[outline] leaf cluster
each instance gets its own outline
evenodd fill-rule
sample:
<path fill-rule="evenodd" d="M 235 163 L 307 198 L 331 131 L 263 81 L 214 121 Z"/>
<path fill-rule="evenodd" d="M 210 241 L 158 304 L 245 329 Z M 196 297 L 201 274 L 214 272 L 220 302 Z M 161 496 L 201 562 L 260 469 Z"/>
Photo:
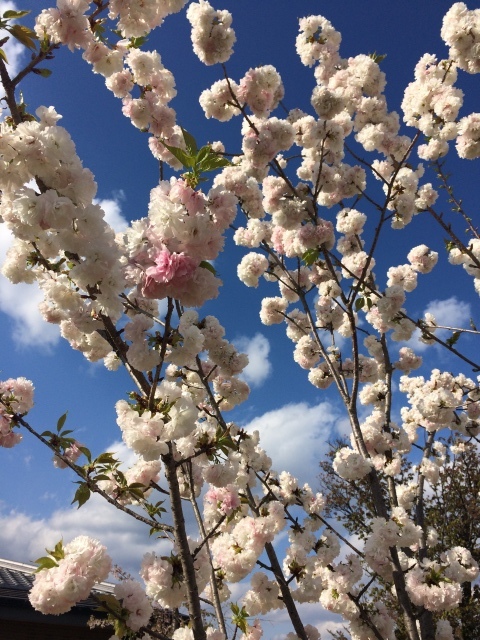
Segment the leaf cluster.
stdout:
<path fill-rule="evenodd" d="M 202 146 L 199 150 L 195 138 L 182 127 L 182 132 L 186 149 L 170 146 L 162 140 L 162 143 L 187 171 L 182 176 L 190 187 L 195 188 L 200 182 L 204 182 L 207 178 L 201 177 L 203 173 L 214 171 L 225 167 L 232 164 L 229 160 L 215 152 L 210 145 Z"/>
<path fill-rule="evenodd" d="M 237 627 L 245 634 L 247 634 L 248 628 L 248 614 L 244 606 L 240 608 L 236 603 L 231 603 L 230 607 L 232 612 L 232 623 Z"/>
<path fill-rule="evenodd" d="M 58 561 L 64 558 L 63 540 L 58 541 L 53 550 L 46 549 L 48 556 L 43 556 L 34 561 L 38 565 L 38 569 L 34 572 L 37 573 L 44 569 L 49 569 L 58 566 Z"/>
<path fill-rule="evenodd" d="M 28 15 L 31 11 L 19 10 L 6 10 L 0 19 L 0 30 L 5 30 L 24 46 L 32 50 L 36 50 L 36 43 L 38 40 L 36 33 L 31 29 L 23 25 L 17 24 L 10 24 L 10 20 L 16 20 Z M 0 55 L 4 61 L 8 64 L 8 60 L 4 51 L 0 49 Z"/>

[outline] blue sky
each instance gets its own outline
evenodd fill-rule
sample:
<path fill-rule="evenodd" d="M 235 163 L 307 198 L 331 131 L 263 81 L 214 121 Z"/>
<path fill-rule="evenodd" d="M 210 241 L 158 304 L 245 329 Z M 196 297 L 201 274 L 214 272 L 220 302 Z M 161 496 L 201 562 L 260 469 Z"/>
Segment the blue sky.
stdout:
<path fill-rule="evenodd" d="M 387 97 L 390 108 L 399 110 L 404 87 L 413 79 L 413 67 L 425 51 L 446 58 L 448 50 L 439 37 L 442 18 L 452 3 L 442 0 L 387 2 L 378 0 L 323 2 L 312 0 L 227 0 L 214 6 L 232 11 L 237 39 L 234 55 L 226 65 L 231 77 L 238 81 L 251 66 L 273 64 L 282 76 L 286 92 L 284 102 L 287 108 L 300 107 L 310 112 L 310 95 L 315 83 L 312 70 L 301 65 L 294 50 L 299 18 L 316 12 L 326 16 L 343 35 L 341 57 L 374 52 L 387 55 L 381 66 L 387 77 Z M 236 411 L 235 419 L 264 433 L 278 467 L 286 466 L 314 485 L 319 459 L 328 439 L 346 431 L 343 413 L 333 394 L 319 392 L 307 384 L 306 374 L 293 363 L 290 342 L 285 339 L 283 326 L 263 327 L 257 315 L 262 296 L 278 295 L 269 288 L 247 289 L 236 278 L 236 266 L 242 254 L 230 241 L 215 265 L 225 284 L 218 299 L 201 313 L 214 313 L 227 328 L 227 337 L 251 351 L 253 363 L 249 373 L 252 390 L 250 401 Z M 124 372 L 108 373 L 102 364 L 91 364 L 57 337 L 57 329 L 42 324 L 35 314 L 35 294 L 26 287 L 14 290 L 3 280 L 0 285 L 1 374 L 4 378 L 22 376 L 32 379 L 36 388 L 36 405 L 29 420 L 40 431 L 53 427 L 59 416 L 68 410 L 68 425 L 76 430 L 76 436 L 97 454 L 119 440 L 113 404 L 132 388 Z M 96 177 L 99 196 L 112 219 L 134 220 L 146 215 L 149 192 L 158 182 L 158 166 L 148 149 L 146 136 L 133 127 L 121 113 L 121 103 L 105 88 L 102 76 L 94 76 L 79 54 L 62 49 L 48 65 L 54 74 L 47 80 L 31 75 L 23 85 L 24 98 L 32 112 L 40 105 L 54 105 L 75 142 L 79 156 Z M 76 487 L 67 480 L 68 472 L 52 468 L 50 453 L 27 435 L 17 448 L 0 451 L 0 556 L 24 562 L 32 561 L 63 533 L 67 541 L 83 528 L 108 544 L 116 560 L 133 570 L 142 550 L 149 550 L 149 541 L 137 527 L 94 501 L 78 512 L 68 507 Z M 419 316 L 432 304 L 439 319 L 467 327 L 471 315 L 480 327 L 477 298 L 472 285 L 461 269 L 447 267 L 442 238 L 427 219 L 418 216 L 406 232 L 389 232 L 376 272 L 380 275 L 388 266 L 405 263 L 409 248 L 424 241 L 441 254 L 441 263 L 432 276 L 420 277 L 420 287 L 408 297 L 412 314 Z M 240 148 L 239 119 L 223 124 L 206 120 L 198 103 L 198 94 L 222 76 L 221 67 L 204 67 L 190 50 L 189 27 L 183 12 L 173 16 L 149 39 L 149 48 L 158 48 L 163 62 L 175 75 L 178 95 L 171 105 L 178 113 L 178 122 L 193 134 L 201 144 L 220 139 L 226 141 L 227 150 Z M 473 162 L 460 162 L 450 153 L 449 167 L 467 210 L 476 211 L 478 171 Z M 461 116 L 476 110 L 480 102 L 479 79 L 461 72 L 459 84 L 467 95 Z M 423 354 L 430 365 L 460 370 L 435 348 Z M 24 0 L 17 8 L 37 10 L 51 6 L 42 0 Z M 474 343 L 467 337 L 460 343 L 468 350 Z M 12 4 L 0 0 L 0 13 Z M 0 249 L 5 252 L 6 240 L 0 235 Z M 11 63 L 15 63 L 15 51 L 11 51 Z M 471 10 L 480 4 L 467 3 Z"/>

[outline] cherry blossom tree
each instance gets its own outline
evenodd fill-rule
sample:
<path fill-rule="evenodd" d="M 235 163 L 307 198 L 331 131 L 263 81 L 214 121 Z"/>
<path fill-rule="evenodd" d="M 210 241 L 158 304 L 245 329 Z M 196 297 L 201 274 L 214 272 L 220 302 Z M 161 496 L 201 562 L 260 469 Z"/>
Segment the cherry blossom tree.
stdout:
<path fill-rule="evenodd" d="M 436 545 L 443 549 L 462 546 L 467 549 L 477 563 L 480 559 L 479 538 L 478 497 L 480 486 L 480 461 L 476 443 L 463 441 L 450 444 L 447 460 L 440 470 L 439 481 L 431 486 L 431 494 L 425 504 L 425 524 L 428 532 L 434 532 L 437 537 Z M 364 478 L 357 481 L 346 480 L 337 475 L 332 465 L 336 452 L 348 443 L 340 439 L 332 443 L 328 456 L 321 462 L 320 487 L 326 501 L 324 516 L 330 520 L 341 522 L 350 535 L 365 541 L 371 534 L 371 524 L 375 512 L 370 493 L 368 480 Z M 439 620 L 446 617 L 456 628 L 461 627 L 464 637 L 472 637 L 478 626 L 478 586 L 468 581 L 462 584 L 463 595 L 458 607 L 437 615 Z M 371 593 L 371 597 L 386 603 L 390 607 L 399 607 L 390 591 L 388 582 L 383 585 L 381 579 Z M 401 472 L 402 482 L 408 486 L 415 478 L 415 471 L 410 460 L 404 459 Z M 397 615 L 396 638 L 409 638 L 401 626 L 400 611 Z M 389 493 L 385 481 L 382 486 L 385 497 Z"/>
<path fill-rule="evenodd" d="M 461 77 L 480 71 L 480 11 L 456 2 L 445 16 L 441 36 L 449 49 L 447 60 L 423 55 L 405 92 L 400 115 L 388 107 L 380 55 L 341 58 L 341 35 L 324 16 L 301 18 L 296 48 L 301 64 L 311 67 L 316 84 L 308 113 L 295 108 L 282 112 L 284 89 L 280 75 L 271 64 L 252 68 L 236 82 L 226 67 L 236 41 L 230 13 L 201 2 L 182 0 L 58 0 L 57 7 L 39 12 L 32 30 L 19 22 L 26 12 L 7 10 L 0 19 L 6 38 L 15 38 L 32 51 L 31 61 L 16 75 L 10 74 L 6 54 L 0 51 L 0 74 L 8 113 L 0 128 L 1 219 L 15 237 L 2 271 L 13 282 L 37 283 L 45 296 L 40 311 L 47 322 L 58 324 L 64 339 L 90 361 L 102 360 L 109 371 L 124 366 L 133 380 L 128 399 L 116 403 L 117 422 L 125 443 L 138 457 L 127 471 L 110 451 L 96 456 L 67 429 L 62 415 L 55 429 L 41 432 L 26 417 L 33 404 L 33 383 L 21 377 L 0 383 L 0 445 L 13 448 L 27 432 L 53 450 L 55 465 L 69 468 L 79 477 L 75 500 L 80 508 L 94 492 L 145 525 L 145 532 L 170 540 L 170 555 L 147 554 L 142 560 L 141 581 L 129 578 L 119 581 L 113 596 L 97 597 L 114 625 L 114 638 L 172 638 L 176 640 L 262 637 L 261 616 L 284 608 L 291 622 L 290 639 L 318 640 L 318 629 L 302 622 L 302 604 L 311 603 L 342 616 L 351 639 L 394 639 L 397 631 L 410 640 L 449 640 L 462 632 L 462 614 L 455 614 L 479 572 L 471 547 L 443 534 L 440 522 L 431 519 L 438 490 L 453 457 L 473 446 L 479 431 L 479 381 L 463 372 L 480 371 L 475 356 L 462 350 L 457 340 L 463 332 L 478 333 L 475 327 L 440 327 L 432 313 L 418 319 L 409 308 L 407 297 L 436 266 L 439 256 L 415 230 L 404 262 L 373 272 L 390 230 L 408 235 L 416 215 L 431 217 L 446 240 L 449 264 L 463 268 L 480 293 L 480 235 L 448 180 L 443 159 L 450 152 L 467 161 L 480 157 L 480 113 L 462 114 Z M 366 503 L 357 505 L 366 518 L 353 542 L 329 509 L 326 497 L 281 469 L 275 469 L 256 432 L 249 433 L 227 418 L 227 412 L 248 399 L 249 387 L 240 376 L 249 361 L 227 338 L 219 319 L 202 313 L 203 304 L 221 294 L 221 282 L 213 265 L 231 229 L 235 243 L 245 249 L 237 274 L 245 286 L 266 289 L 259 315 L 265 325 L 284 324 L 294 359 L 320 394 L 335 387 L 349 421 L 350 435 L 332 458 L 332 472 L 345 483 L 361 486 Z M 152 190 L 147 214 L 117 236 L 94 201 L 96 186 L 53 106 L 40 106 L 31 114 L 18 91 L 30 73 L 45 76 L 58 48 L 80 49 L 85 62 L 101 77 L 134 127 L 148 134 L 148 144 L 161 169 L 175 172 Z M 205 116 L 223 122 L 237 118 L 242 137 L 242 149 L 226 149 L 220 141 L 200 147 L 169 104 L 176 93 L 175 80 L 156 51 L 149 51 L 144 38 L 172 14 L 186 10 L 194 52 L 204 65 L 217 65 L 219 79 L 199 97 Z M 111 559 L 99 542 L 82 535 L 67 543 L 58 543 L 41 559 L 29 600 L 42 613 L 65 613 L 110 574 Z M 456 359 L 457 373 L 434 368 L 426 375 L 414 375 L 423 364 L 412 337 L 418 334 L 421 345 L 438 345 Z M 154 611 L 160 607 L 188 611 L 171 635 L 157 629 Z M 250 587 L 239 603 L 231 601 L 230 585 L 250 578 Z M 452 211 L 444 213 L 437 185 L 445 188 Z M 186 527 L 186 516 L 192 513 L 198 526 L 195 536 Z"/>

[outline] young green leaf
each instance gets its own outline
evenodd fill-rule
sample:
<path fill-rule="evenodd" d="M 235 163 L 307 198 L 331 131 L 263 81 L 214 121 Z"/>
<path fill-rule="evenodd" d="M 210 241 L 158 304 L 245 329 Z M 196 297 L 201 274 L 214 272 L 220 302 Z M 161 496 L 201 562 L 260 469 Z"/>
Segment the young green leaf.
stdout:
<path fill-rule="evenodd" d="M 29 14 L 32 11 L 26 10 L 19 10 L 21 11 L 13 10 L 8 10 L 4 12 L 2 17 L 5 19 L 11 19 L 9 18 L 17 19 Z"/>
<path fill-rule="evenodd" d="M 8 27 L 7 30 L 20 42 L 25 46 L 30 49 L 34 50 L 36 48 L 36 44 L 35 40 L 38 40 L 36 33 L 31 29 L 20 24 L 16 24 Z"/>
<path fill-rule="evenodd" d="M 111 464 L 117 462 L 115 458 L 113 453 L 109 452 L 106 452 L 101 454 L 96 458 L 95 463 L 98 464 Z"/>
<path fill-rule="evenodd" d="M 318 259 L 319 255 L 319 251 L 316 249 L 309 249 L 302 255 L 302 259 L 304 262 L 306 266 L 310 266 L 315 263 Z"/>
<path fill-rule="evenodd" d="M 355 300 L 355 311 L 358 311 L 364 307 L 365 303 L 365 298 L 361 297 Z"/>
<path fill-rule="evenodd" d="M 50 554 L 52 556 L 57 560 L 63 559 L 64 557 L 63 540 L 61 540 L 56 543 L 54 550 L 51 551 L 47 550 Z"/>
<path fill-rule="evenodd" d="M 212 153 L 210 145 L 206 145 L 202 147 L 201 148 L 196 155 L 196 161 L 199 166 L 205 158 L 206 158 Z"/>
<path fill-rule="evenodd" d="M 176 159 L 180 161 L 185 168 L 192 168 L 195 163 L 195 159 L 185 151 L 179 148 L 171 146 L 162 141 L 162 143 L 170 152 Z"/>
<path fill-rule="evenodd" d="M 232 623 L 237 627 L 245 634 L 247 633 L 247 621 L 248 615 L 245 607 L 240 608 L 237 604 L 231 603 L 232 619 Z"/>
<path fill-rule="evenodd" d="M 217 272 L 213 265 L 210 262 L 206 261 L 201 261 L 199 266 L 208 270 L 214 275 L 216 276 L 217 274 Z"/>
<path fill-rule="evenodd" d="M 90 463 L 91 461 L 91 454 L 90 450 L 87 447 L 81 446 L 80 445 L 79 449 L 85 456 Z"/>
<path fill-rule="evenodd" d="M 35 68 L 31 71 L 37 75 L 40 75 L 41 77 L 48 78 L 52 73 L 52 71 L 50 69 L 46 68 Z"/>
<path fill-rule="evenodd" d="M 67 418 L 68 412 L 66 412 L 58 419 L 57 424 L 57 431 L 59 434 L 61 430 L 65 423 Z"/>
<path fill-rule="evenodd" d="M 73 504 L 78 501 L 78 509 L 87 502 L 90 497 L 91 491 L 86 483 L 79 483 L 79 486 L 72 501 L 72 505 Z"/>
<path fill-rule="evenodd" d="M 186 146 L 187 149 L 192 156 L 194 156 L 197 154 L 198 150 L 197 144 L 195 139 L 189 132 L 182 128 L 181 128 L 183 136 Z"/>
<path fill-rule="evenodd" d="M 148 40 L 149 39 L 145 36 L 141 36 L 137 37 L 132 37 L 130 38 L 128 48 L 132 49 L 137 49 L 144 45 Z"/>
<path fill-rule="evenodd" d="M 379 64 L 388 56 L 385 54 L 378 54 L 375 52 L 374 52 L 368 56 L 372 59 L 372 60 L 378 64 Z"/>
<path fill-rule="evenodd" d="M 231 166 L 232 163 L 227 159 L 212 152 L 211 154 L 202 160 L 198 167 L 199 171 L 213 171 L 227 166 Z"/>
<path fill-rule="evenodd" d="M 36 573 L 37 573 L 45 569 L 49 569 L 58 566 L 57 562 L 51 557 L 49 556 L 44 556 L 34 561 L 34 563 L 38 565 L 38 567 L 35 572 Z"/>
<path fill-rule="evenodd" d="M 459 339 L 461 334 L 461 332 L 460 331 L 456 331 L 454 332 L 453 332 L 452 336 L 446 340 L 446 344 L 451 347 L 455 345 Z"/>

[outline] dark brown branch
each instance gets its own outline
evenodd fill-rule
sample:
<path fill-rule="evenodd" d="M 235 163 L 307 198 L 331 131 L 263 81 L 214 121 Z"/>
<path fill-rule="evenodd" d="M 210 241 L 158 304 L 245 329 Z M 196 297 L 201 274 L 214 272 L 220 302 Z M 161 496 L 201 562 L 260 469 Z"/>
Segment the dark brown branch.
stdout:
<path fill-rule="evenodd" d="M 173 456 L 172 445 L 169 444 L 170 453 L 162 456 L 165 471 L 165 475 L 169 486 L 170 494 L 170 501 L 174 524 L 175 537 L 178 548 L 187 594 L 188 609 L 193 632 L 195 640 L 206 640 L 206 633 L 203 625 L 202 612 L 201 608 L 193 558 L 190 552 L 184 516 L 180 491 L 177 474 L 177 466 Z"/>

